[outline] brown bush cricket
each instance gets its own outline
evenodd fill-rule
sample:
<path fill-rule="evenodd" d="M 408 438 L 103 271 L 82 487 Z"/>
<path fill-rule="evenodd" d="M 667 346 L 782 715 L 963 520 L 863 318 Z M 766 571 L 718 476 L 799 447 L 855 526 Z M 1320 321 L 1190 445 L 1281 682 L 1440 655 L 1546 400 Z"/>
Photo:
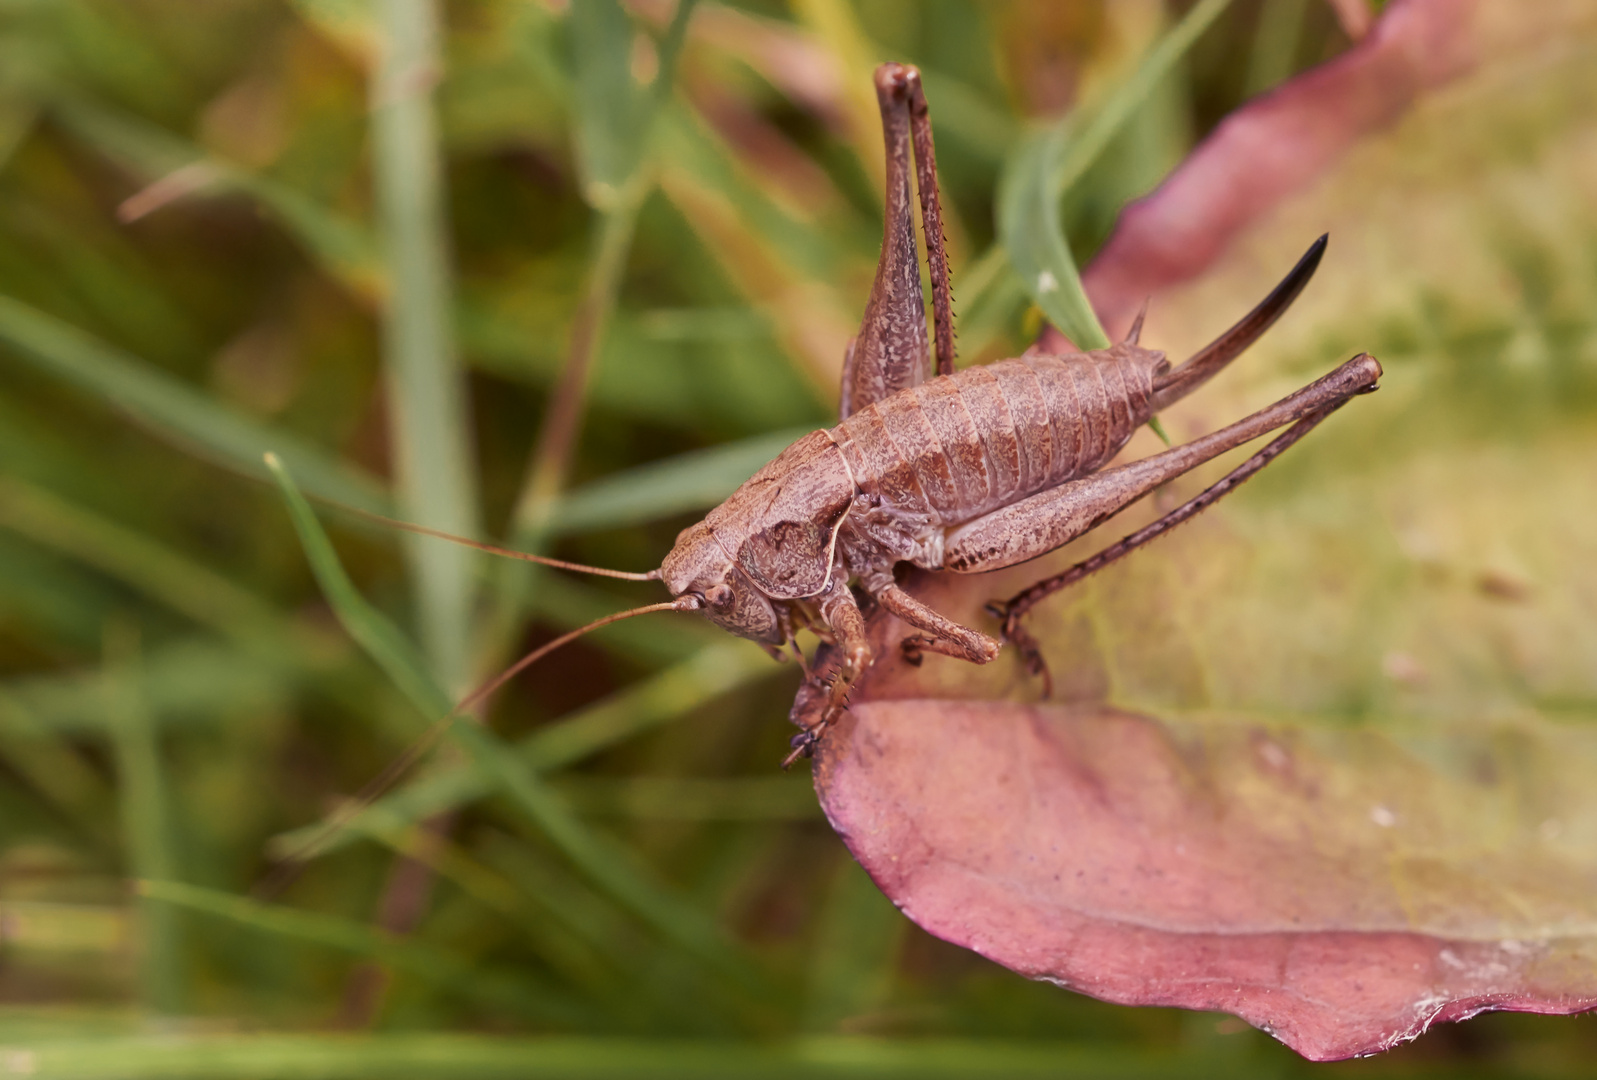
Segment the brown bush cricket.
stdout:
<path fill-rule="evenodd" d="M 1374 391 L 1382 368 L 1364 353 L 1288 397 L 1217 432 L 1131 463 L 1105 469 L 1140 426 L 1208 380 L 1258 338 L 1302 291 L 1324 252 L 1323 236 L 1260 305 L 1179 367 L 1138 344 L 1141 316 L 1124 341 L 1102 351 L 1057 355 L 1031 350 L 1017 358 L 955 371 L 951 299 L 930 120 L 917 69 L 886 63 L 874 75 L 886 140 L 887 182 L 884 238 L 877 273 L 861 326 L 844 359 L 840 424 L 802 437 L 682 534 L 658 570 L 637 574 L 591 568 L 475 544 L 497 552 L 571 569 L 666 583 L 675 600 L 609 616 L 536 650 L 462 703 L 461 712 L 552 649 L 597 626 L 653 610 L 692 610 L 781 657 L 804 627 L 834 645 L 840 660 L 816 723 L 795 737 L 787 763 L 808 752 L 846 706 L 850 687 L 872 661 L 861 606 L 862 595 L 919 631 L 901 643 L 912 660 L 928 650 L 983 664 L 999 655 L 1000 639 L 944 618 L 894 583 L 897 563 L 964 574 L 999 570 L 1046 554 L 1084 534 L 1170 479 L 1273 430 L 1287 430 L 1205 492 L 1091 558 L 990 608 L 1001 621 L 1001 636 L 1020 647 L 1034 673 L 1047 673 L 1020 620 L 1038 601 L 1132 551 L 1219 500 L 1356 395 Z M 928 340 L 911 198 L 912 157 L 932 285 L 935 374 Z"/>

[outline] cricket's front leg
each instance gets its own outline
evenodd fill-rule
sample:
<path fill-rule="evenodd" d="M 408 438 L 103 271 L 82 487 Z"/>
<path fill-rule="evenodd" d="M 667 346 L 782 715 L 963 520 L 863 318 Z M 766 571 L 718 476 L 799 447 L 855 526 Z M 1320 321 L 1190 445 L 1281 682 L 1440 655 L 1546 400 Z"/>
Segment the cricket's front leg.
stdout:
<path fill-rule="evenodd" d="M 840 574 L 834 574 L 832 584 L 817 602 L 822 620 L 833 635 L 842 662 L 829 687 L 827 703 L 819 721 L 792 738 L 792 750 L 781 765 L 786 769 L 801 757 L 812 756 L 816 744 L 847 707 L 849 694 L 855 682 L 871 663 L 872 655 L 863 615 Z"/>

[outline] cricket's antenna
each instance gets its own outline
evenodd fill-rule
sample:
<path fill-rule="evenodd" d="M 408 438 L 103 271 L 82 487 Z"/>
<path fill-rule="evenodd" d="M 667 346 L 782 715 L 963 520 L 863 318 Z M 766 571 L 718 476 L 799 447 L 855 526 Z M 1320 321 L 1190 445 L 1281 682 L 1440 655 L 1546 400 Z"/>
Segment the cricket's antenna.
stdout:
<path fill-rule="evenodd" d="M 258 899 L 271 899 L 292 883 L 306 863 L 331 839 L 346 828 L 379 798 L 389 790 L 440 741 L 453 723 L 537 661 L 583 635 L 613 623 L 641 615 L 668 610 L 697 611 L 703 606 L 702 598 L 689 594 L 670 601 L 643 606 L 607 615 L 566 633 L 535 649 L 461 699 L 446 715 L 433 722 L 419 738 L 350 799 L 341 804 L 312 838 L 279 860 L 253 892 Z"/>
<path fill-rule="evenodd" d="M 638 607 L 604 616 L 558 637 L 524 656 L 502 672 L 478 688 L 457 704 L 450 716 L 467 712 L 538 660 L 585 634 L 613 623 L 641 615 L 663 611 L 697 611 L 703 606 L 703 600 L 695 595 L 688 594 L 670 601 Z"/>
<path fill-rule="evenodd" d="M 341 510 L 400 530 L 445 540 L 500 556 L 549 566 L 554 568 L 632 581 L 660 580 L 661 570 L 657 568 L 646 572 L 631 572 L 586 565 L 534 554 L 474 540 L 405 521 L 394 519 L 340 503 L 335 503 Z"/>

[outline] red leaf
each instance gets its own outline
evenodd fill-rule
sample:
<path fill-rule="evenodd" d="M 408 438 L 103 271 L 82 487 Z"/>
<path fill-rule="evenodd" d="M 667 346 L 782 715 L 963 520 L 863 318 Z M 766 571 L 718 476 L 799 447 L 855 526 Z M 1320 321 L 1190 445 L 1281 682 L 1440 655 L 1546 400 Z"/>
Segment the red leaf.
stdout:
<path fill-rule="evenodd" d="M 1114 1002 L 1230 1011 L 1317 1061 L 1385 1050 L 1437 1021 L 1462 1019 L 1489 1008 L 1569 1013 L 1597 1006 L 1597 942 L 1591 934 L 1589 898 L 1597 879 L 1552 872 L 1549 865 L 1478 865 L 1459 870 L 1423 858 L 1403 860 L 1404 835 L 1432 828 L 1425 805 L 1406 806 L 1427 771 L 1371 734 L 1352 750 L 1397 757 L 1381 770 L 1386 792 L 1371 796 L 1372 779 L 1285 734 L 1247 725 L 1174 734 L 1159 722 L 1110 709 L 1084 710 L 918 700 L 857 705 L 822 749 L 815 776 L 829 817 L 853 853 L 906 915 L 926 930 L 1015 969 Z M 1568 932 L 1528 940 L 1462 936 L 1513 919 L 1511 892 L 1528 884 L 1539 907 L 1563 907 Z M 1416 912 L 1404 892 L 1405 873 L 1446 904 Z M 1362 835 L 1328 836 L 1311 825 L 1323 819 L 1362 822 Z M 1413 933 L 1415 923 L 1436 925 L 1437 933 Z"/>

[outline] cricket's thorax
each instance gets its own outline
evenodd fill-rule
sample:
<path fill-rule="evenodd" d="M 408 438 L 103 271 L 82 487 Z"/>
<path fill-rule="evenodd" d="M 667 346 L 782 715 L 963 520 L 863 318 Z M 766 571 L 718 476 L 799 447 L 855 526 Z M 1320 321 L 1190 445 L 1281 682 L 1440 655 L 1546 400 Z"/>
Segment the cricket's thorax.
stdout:
<path fill-rule="evenodd" d="M 1122 344 L 1101 352 L 1058 356 L 1039 354 L 963 370 L 893 394 L 853 414 L 830 432 L 868 503 L 844 522 L 844 548 L 856 560 L 871 549 L 930 568 L 940 567 L 944 531 L 1104 466 L 1152 414 L 1153 379 L 1167 366 L 1162 353 Z"/>
<path fill-rule="evenodd" d="M 834 584 L 839 527 L 854 504 L 858 491 L 846 461 L 827 431 L 815 431 L 793 443 L 698 523 L 682 532 L 662 568 L 662 577 L 674 595 L 696 591 L 707 598 L 706 616 L 735 633 L 774 645 L 787 640 L 788 603 L 819 595 Z"/>
<path fill-rule="evenodd" d="M 829 584 L 838 528 L 855 501 L 857 487 L 847 462 L 827 431 L 817 431 L 804 436 L 771 461 L 706 517 L 706 524 L 736 563 L 770 598 L 788 600 L 815 596 Z"/>

